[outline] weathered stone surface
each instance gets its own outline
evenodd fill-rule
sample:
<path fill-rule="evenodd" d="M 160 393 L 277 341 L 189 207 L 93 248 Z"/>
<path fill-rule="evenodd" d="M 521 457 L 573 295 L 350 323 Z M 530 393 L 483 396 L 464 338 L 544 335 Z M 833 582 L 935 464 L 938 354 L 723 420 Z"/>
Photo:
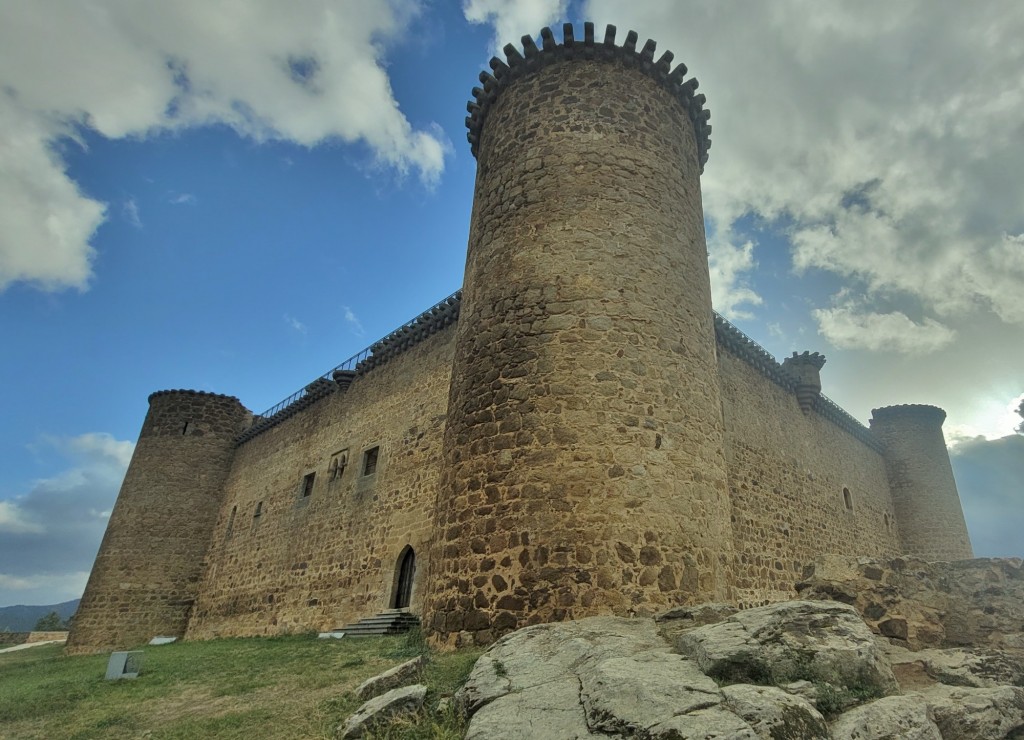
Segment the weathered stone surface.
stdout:
<path fill-rule="evenodd" d="M 1024 680 L 1024 658 L 1012 653 L 990 649 L 971 649 L 957 648 L 914 651 L 898 648 L 894 648 L 887 652 L 887 659 L 898 677 L 911 674 L 910 667 L 914 667 L 934 682 L 954 686 L 985 688 L 1003 685 L 1021 685 Z"/>
<path fill-rule="evenodd" d="M 1021 650 L 1024 646 L 1024 569 L 1021 559 L 979 559 L 948 562 L 930 562 L 909 558 L 886 560 L 821 555 L 807 570 L 798 588 L 802 598 L 836 599 L 854 606 L 874 631 L 915 650 L 932 647 L 952 647 L 965 645 Z"/>
<path fill-rule="evenodd" d="M 356 690 L 356 696 L 361 700 L 365 701 L 373 697 L 407 684 L 417 678 L 421 672 L 426 662 L 425 656 L 418 656 L 413 659 L 392 668 L 363 682 Z"/>
<path fill-rule="evenodd" d="M 416 567 L 410 607 L 413 613 L 422 614 L 429 546 L 434 527 L 430 516 L 441 470 L 441 442 L 452 360 L 454 325 L 437 332 L 367 373 L 358 375 L 345 393 L 329 393 L 304 409 L 235 449 L 233 471 L 225 485 L 225 500 L 209 556 L 219 566 L 207 569 L 186 637 L 190 639 L 246 635 L 269 635 L 309 630 L 327 631 L 391 608 L 396 576 L 406 547 L 413 547 Z M 379 448 L 375 473 L 364 475 L 364 453 Z M 316 472 L 311 496 L 303 498 L 300 488 L 305 474 Z M 347 465 L 331 470 L 331 461 L 347 450 Z"/>
<path fill-rule="evenodd" d="M 339 728 L 343 739 L 360 738 L 377 725 L 400 715 L 418 711 L 424 703 L 427 691 L 427 687 L 418 684 L 391 690 L 366 702 Z"/>
<path fill-rule="evenodd" d="M 733 713 L 719 706 L 714 706 L 673 717 L 650 728 L 647 736 L 655 740 L 759 740 L 759 736 L 749 724 Z"/>
<path fill-rule="evenodd" d="M 680 606 L 665 611 L 655 616 L 655 620 L 658 624 L 660 633 L 672 643 L 676 635 L 691 628 L 718 622 L 738 611 L 736 607 L 728 604 L 711 603 L 692 606 Z"/>
<path fill-rule="evenodd" d="M 855 687 L 882 695 L 896 692 L 897 683 L 867 627 L 853 608 L 836 602 L 793 601 L 744 611 L 727 618 L 720 623 L 697 628 L 681 634 L 675 642 L 679 651 L 695 660 L 704 672 L 719 679 L 781 685 L 800 679 L 818 680 L 844 687 Z"/>
<path fill-rule="evenodd" d="M 669 721 L 675 716 L 715 705 L 722 701 L 722 695 L 716 683 L 708 677 L 692 662 L 662 649 L 616 658 L 607 658 L 594 665 L 584 665 L 577 673 L 580 683 L 580 694 L 590 730 L 628 735 L 648 731 L 653 727 Z"/>
<path fill-rule="evenodd" d="M 759 738 L 766 740 L 775 740 L 779 738 L 800 738 L 804 740 L 829 740 L 828 728 L 822 715 L 806 700 L 775 687 L 738 684 L 722 688 L 722 693 L 725 698 L 724 707 L 747 722 Z"/>
<path fill-rule="evenodd" d="M 466 740 L 572 740 L 595 737 L 587 726 L 585 714 L 580 702 L 578 681 L 571 677 L 564 676 L 543 685 L 531 685 L 484 706 L 473 716 L 466 734 Z"/>
<path fill-rule="evenodd" d="M 1024 688 L 1007 686 L 995 688 L 962 688 L 937 686 L 921 693 L 927 703 L 944 740 L 998 740 L 1011 737 L 1020 737 L 1024 726 Z"/>
<path fill-rule="evenodd" d="M 833 740 L 943 740 L 943 736 L 932 718 L 927 704 L 921 696 L 914 695 L 885 697 L 849 710 L 832 723 L 831 731 Z"/>

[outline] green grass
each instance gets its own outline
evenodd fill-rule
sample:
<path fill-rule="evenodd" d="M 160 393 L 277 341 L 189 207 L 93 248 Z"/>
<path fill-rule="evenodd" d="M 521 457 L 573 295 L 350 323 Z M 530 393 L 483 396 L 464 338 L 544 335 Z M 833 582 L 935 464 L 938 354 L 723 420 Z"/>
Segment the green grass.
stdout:
<path fill-rule="evenodd" d="M 0 655 L 0 738 L 120 738 L 144 736 L 156 740 L 179 738 L 335 738 L 335 729 L 361 704 L 351 693 L 362 681 L 416 655 L 427 653 L 429 660 L 422 679 L 429 689 L 426 707 L 416 718 L 399 720 L 379 729 L 378 738 L 458 738 L 464 730 L 459 716 L 436 711 L 438 698 L 452 693 L 463 682 L 480 650 L 430 654 L 418 632 L 406 636 L 349 640 L 318 640 L 311 636 L 213 640 L 144 647 L 143 673 L 135 680 L 105 681 L 104 676 L 108 655 L 65 657 L 60 646 L 43 646 Z"/>

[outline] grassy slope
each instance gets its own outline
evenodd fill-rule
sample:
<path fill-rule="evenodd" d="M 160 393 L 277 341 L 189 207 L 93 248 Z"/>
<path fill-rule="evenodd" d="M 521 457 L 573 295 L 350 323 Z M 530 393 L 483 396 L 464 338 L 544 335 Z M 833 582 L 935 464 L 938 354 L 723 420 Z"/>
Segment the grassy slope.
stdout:
<path fill-rule="evenodd" d="M 146 647 L 142 675 L 136 680 L 105 681 L 107 655 L 64 657 L 59 646 L 44 646 L 0 655 L 0 738 L 251 738 L 334 738 L 336 727 L 361 704 L 350 692 L 364 680 L 423 651 L 422 643 L 415 636 L 321 641 L 311 636 L 217 640 Z M 427 707 L 435 707 L 439 697 L 452 692 L 463 680 L 480 651 L 432 654 L 423 681 L 430 689 Z M 453 738 L 462 736 L 457 718 L 428 710 L 411 722 L 401 722 L 382 729 L 379 738 Z"/>

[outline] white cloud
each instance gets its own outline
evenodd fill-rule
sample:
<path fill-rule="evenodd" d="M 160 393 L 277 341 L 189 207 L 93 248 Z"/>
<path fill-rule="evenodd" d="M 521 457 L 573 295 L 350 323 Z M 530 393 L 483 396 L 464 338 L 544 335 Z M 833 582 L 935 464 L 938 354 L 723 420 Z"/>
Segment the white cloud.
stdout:
<path fill-rule="evenodd" d="M 709 241 L 709 265 L 713 307 L 728 319 L 741 319 L 750 317 L 750 312 L 741 308 L 743 304 L 754 306 L 759 305 L 763 302 L 761 297 L 745 284 L 745 277 L 756 265 L 753 257 L 754 245 L 750 240 L 738 246 L 733 244 L 729 234 L 717 236 Z"/>
<path fill-rule="evenodd" d="M 173 194 L 168 197 L 168 202 L 174 205 L 193 205 L 198 201 L 195 195 L 188 193 L 179 193 L 177 194 Z"/>
<path fill-rule="evenodd" d="M 588 0 L 583 15 L 655 38 L 661 50 L 671 48 L 699 79 L 712 113 L 714 147 L 702 182 L 706 214 L 716 230 L 727 233 L 738 218 L 750 213 L 788 225 L 796 267 L 829 271 L 869 299 L 901 297 L 942 319 L 992 311 L 1003 321 L 1024 323 L 1024 214 L 1019 206 L 1024 200 L 1024 120 L 1024 15 L 1014 0 L 995 0 L 977 6 L 949 0 L 909 0 L 903 3 L 781 0 L 770 3 L 722 2 Z M 927 345 L 945 337 L 938 326 L 926 323 Z"/>
<path fill-rule="evenodd" d="M 897 311 L 882 313 L 859 310 L 851 305 L 844 305 L 834 308 L 813 310 L 812 314 L 818 323 L 820 333 L 839 349 L 862 349 L 913 354 L 921 354 L 936 351 L 950 344 L 956 337 L 955 331 L 930 318 L 926 318 L 922 323 L 915 323 L 904 313 Z"/>
<path fill-rule="evenodd" d="M 27 521 L 24 514 L 18 506 L 9 501 L 0 501 L 0 532 L 15 533 L 20 533 L 31 532 L 35 533 L 42 532 L 43 528 L 41 524 L 35 522 Z"/>
<path fill-rule="evenodd" d="M 354 334 L 361 337 L 365 335 L 364 329 L 358 318 L 349 306 L 342 306 L 344 318 L 350 329 Z"/>
<path fill-rule="evenodd" d="M 495 27 L 494 47 L 499 48 L 510 42 L 519 47 L 521 37 L 525 35 L 536 36 L 542 28 L 549 25 L 564 14 L 568 5 L 568 0 L 516 0 L 512 3 L 508 0 L 463 0 L 463 14 L 470 23 L 489 24 Z"/>
<path fill-rule="evenodd" d="M 43 437 L 43 443 L 57 450 L 68 462 L 68 467 L 48 478 L 37 480 L 23 493 L 0 503 L 0 605 L 19 603 L 54 603 L 79 596 L 89 572 L 82 569 L 93 561 L 134 448 L 134 443 L 115 439 L 110 434 L 90 433 L 71 438 Z"/>
<path fill-rule="evenodd" d="M 283 317 L 284 321 L 293 329 L 300 334 L 307 334 L 308 330 L 307 326 L 298 320 L 286 314 Z"/>
<path fill-rule="evenodd" d="M 122 204 L 122 210 L 126 221 L 136 228 L 141 229 L 142 225 L 138 204 L 134 198 L 130 198 Z"/>
<path fill-rule="evenodd" d="M 403 175 L 414 172 L 428 186 L 439 180 L 449 144 L 435 127 L 416 131 L 396 104 L 386 70 L 384 43 L 404 34 L 419 8 L 413 0 L 352 4 L 318 0 L 286 5 L 268 0 L 226 4 L 187 0 L 170 3 L 138 3 L 131 0 L 99 0 L 85 4 L 71 0 L 38 0 L 5 5 L 0 32 L 0 259 L 0 290 L 15 281 L 27 281 L 46 289 L 87 288 L 94 250 L 89 241 L 105 217 L 106 207 L 81 192 L 70 178 L 55 145 L 82 126 L 109 138 L 144 137 L 152 133 L 220 123 L 255 141 L 286 140 L 310 147 L 329 140 L 365 143 L 377 164 Z"/>
<path fill-rule="evenodd" d="M 77 571 L 58 575 L 38 575 L 30 577 L 11 576 L 0 572 L 0 601 L 8 605 L 22 604 L 27 605 L 45 605 L 65 602 L 79 597 L 83 594 L 89 575 L 89 571 Z"/>

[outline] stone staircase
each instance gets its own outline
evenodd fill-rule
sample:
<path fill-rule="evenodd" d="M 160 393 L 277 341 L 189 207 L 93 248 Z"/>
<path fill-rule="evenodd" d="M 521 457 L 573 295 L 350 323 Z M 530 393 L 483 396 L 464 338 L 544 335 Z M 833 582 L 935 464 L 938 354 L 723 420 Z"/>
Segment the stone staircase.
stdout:
<path fill-rule="evenodd" d="M 420 626 L 420 619 L 407 609 L 388 609 L 375 616 L 365 618 L 357 622 L 346 626 L 341 629 L 347 637 L 362 637 L 400 634 Z"/>

